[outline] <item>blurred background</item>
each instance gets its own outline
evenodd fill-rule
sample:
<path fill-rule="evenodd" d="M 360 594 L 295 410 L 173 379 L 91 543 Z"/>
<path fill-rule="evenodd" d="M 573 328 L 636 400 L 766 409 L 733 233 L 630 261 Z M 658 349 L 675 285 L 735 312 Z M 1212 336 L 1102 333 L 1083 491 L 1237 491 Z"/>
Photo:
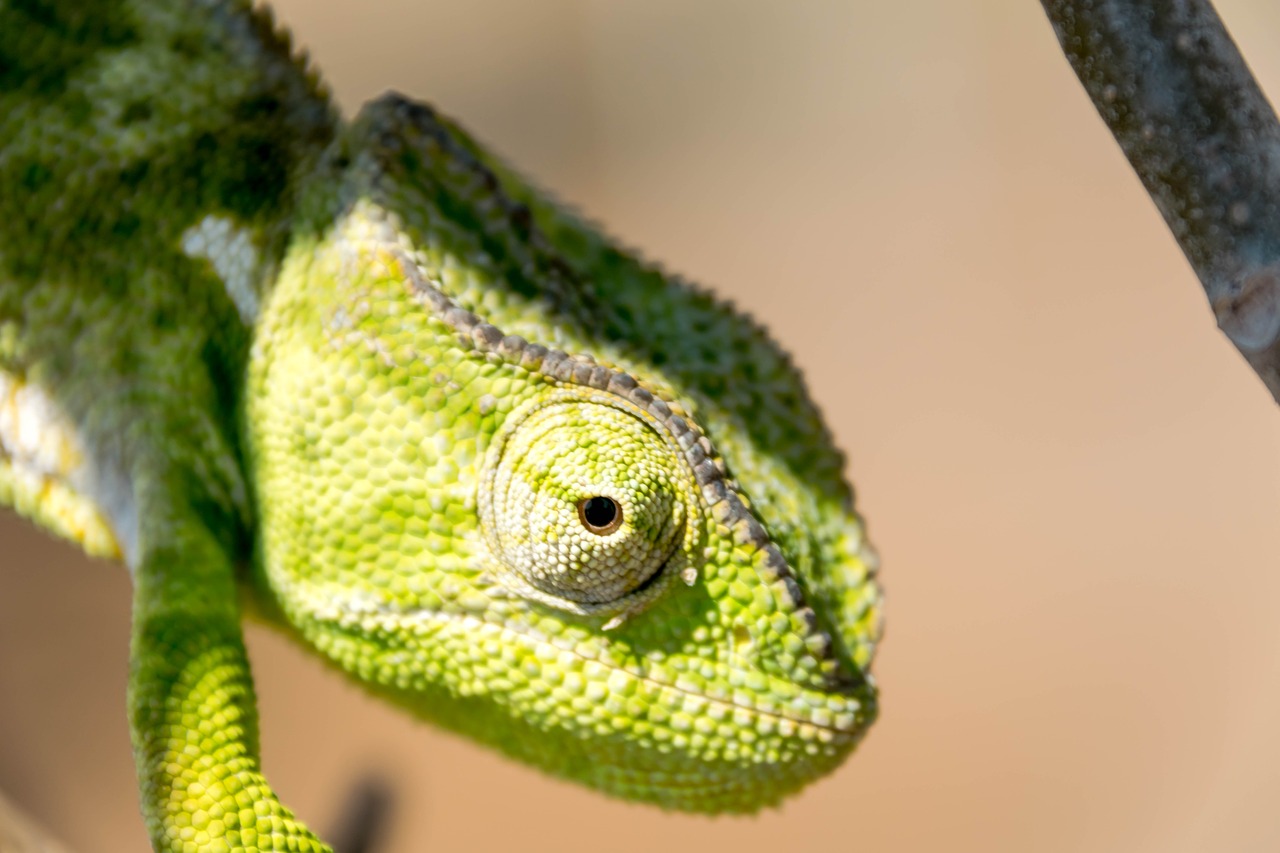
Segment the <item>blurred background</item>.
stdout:
<path fill-rule="evenodd" d="M 1037 2 L 925 0 L 899 3 L 635 0 L 631 2 L 407 0 L 350 3 L 280 0 L 276 11 L 313 55 L 348 113 L 388 88 L 430 100 L 626 241 L 755 313 L 796 356 L 842 447 L 884 566 L 889 632 L 876 668 L 883 687 L 883 716 L 852 761 L 781 808 L 753 818 L 705 819 L 627 805 L 545 777 L 374 703 L 277 635 L 250 627 L 249 643 L 260 691 L 265 769 L 285 801 L 321 831 L 332 826 L 356 779 L 371 771 L 389 780 L 399 801 L 383 850 L 574 850 L 1257 851 L 1280 849 L 1280 411 L 1213 323 L 1198 283 L 1072 75 Z M 125 714 L 129 589 L 124 569 L 88 560 L 5 515 L 0 527 L 0 789 L 78 851 L 143 851 Z M 1218 7 L 1266 88 L 1280 94 L 1280 6 L 1270 0 L 1222 0 Z"/>

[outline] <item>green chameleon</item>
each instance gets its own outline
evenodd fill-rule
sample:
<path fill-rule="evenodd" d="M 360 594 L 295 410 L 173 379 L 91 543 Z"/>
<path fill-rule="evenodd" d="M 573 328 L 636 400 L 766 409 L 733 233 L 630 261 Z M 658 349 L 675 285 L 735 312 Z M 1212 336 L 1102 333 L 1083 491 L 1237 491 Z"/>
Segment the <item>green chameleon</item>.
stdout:
<path fill-rule="evenodd" d="M 143 812 L 156 850 L 326 850 L 275 796 L 261 774 L 254 695 L 240 627 L 248 613 L 288 631 L 377 696 L 550 772 L 624 798 L 692 812 L 756 811 L 835 767 L 854 747 L 878 712 L 869 666 L 881 631 L 876 567 L 835 448 L 793 365 L 756 323 L 644 262 L 527 183 L 432 108 L 388 94 L 347 123 L 270 18 L 244 0 L 0 0 L 0 497 L 36 523 L 130 567 L 134 589 L 129 708 Z"/>

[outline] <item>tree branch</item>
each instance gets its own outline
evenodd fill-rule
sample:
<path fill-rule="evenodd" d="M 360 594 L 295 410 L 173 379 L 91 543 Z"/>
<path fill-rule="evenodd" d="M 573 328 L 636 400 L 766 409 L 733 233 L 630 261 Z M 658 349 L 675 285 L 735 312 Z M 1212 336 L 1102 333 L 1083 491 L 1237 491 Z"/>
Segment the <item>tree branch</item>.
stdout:
<path fill-rule="evenodd" d="M 1219 324 L 1280 402 L 1280 123 L 1208 0 L 1041 0 L 1068 60 L 1200 278 Z"/>

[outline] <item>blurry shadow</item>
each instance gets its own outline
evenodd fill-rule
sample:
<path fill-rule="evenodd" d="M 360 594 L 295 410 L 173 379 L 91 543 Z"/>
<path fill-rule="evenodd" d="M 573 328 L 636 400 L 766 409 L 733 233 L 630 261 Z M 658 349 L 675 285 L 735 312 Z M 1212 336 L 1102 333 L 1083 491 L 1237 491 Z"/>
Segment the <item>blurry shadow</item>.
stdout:
<path fill-rule="evenodd" d="M 326 837 L 336 853 L 376 853 L 386 838 L 394 806 L 394 796 L 390 782 L 383 777 L 371 774 L 364 777 L 354 784 L 347 794 L 339 817 Z"/>

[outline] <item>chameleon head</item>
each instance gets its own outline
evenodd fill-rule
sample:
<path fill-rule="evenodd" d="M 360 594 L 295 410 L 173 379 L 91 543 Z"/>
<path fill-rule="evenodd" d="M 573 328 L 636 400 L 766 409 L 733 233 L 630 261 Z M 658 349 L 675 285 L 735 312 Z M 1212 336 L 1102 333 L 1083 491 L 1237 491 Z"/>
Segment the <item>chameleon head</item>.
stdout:
<path fill-rule="evenodd" d="M 878 631 L 864 562 L 870 552 L 830 554 L 844 563 L 823 568 L 833 579 L 852 566 L 857 584 L 838 591 L 861 598 L 861 625 L 839 626 L 840 612 L 817 613 L 782 555 L 724 471 L 699 428 L 643 389 L 634 396 L 607 392 L 612 376 L 596 372 L 596 388 L 561 388 L 524 404 L 503 421 L 479 468 L 478 503 L 487 569 L 496 588 L 550 616 L 536 623 L 551 634 L 522 666 L 535 696 L 543 678 L 551 717 L 567 718 L 574 736 L 553 769 L 625 795 L 690 810 L 750 810 L 776 799 L 834 765 L 849 751 L 875 715 L 875 694 L 864 664 L 852 658 Z M 854 628 L 837 643 L 827 626 Z M 530 755 L 522 743 L 512 751 Z"/>
<path fill-rule="evenodd" d="M 557 774 L 623 797 L 693 811 L 752 811 L 776 801 L 841 763 L 876 716 L 876 691 L 868 671 L 879 632 L 879 594 L 874 564 L 835 451 L 793 368 L 758 328 L 691 289 L 615 276 L 611 299 L 638 288 L 621 348 L 572 315 L 594 297 L 584 289 L 554 306 L 567 261 L 540 274 L 537 294 L 515 285 L 538 270 L 527 212 L 496 226 L 476 217 L 507 215 L 499 202 L 480 203 L 467 193 L 497 192 L 493 177 L 471 178 L 465 152 L 449 149 L 449 161 L 399 179 L 396 169 L 416 169 L 413 149 L 395 149 L 381 160 L 383 202 L 357 201 L 338 224 L 294 246 L 258 319 L 245 417 L 258 499 L 258 578 L 286 621 L 348 673 L 418 714 Z M 724 384 L 722 354 L 744 381 Z M 443 135 L 419 142 L 425 152 L 454 142 Z"/>

